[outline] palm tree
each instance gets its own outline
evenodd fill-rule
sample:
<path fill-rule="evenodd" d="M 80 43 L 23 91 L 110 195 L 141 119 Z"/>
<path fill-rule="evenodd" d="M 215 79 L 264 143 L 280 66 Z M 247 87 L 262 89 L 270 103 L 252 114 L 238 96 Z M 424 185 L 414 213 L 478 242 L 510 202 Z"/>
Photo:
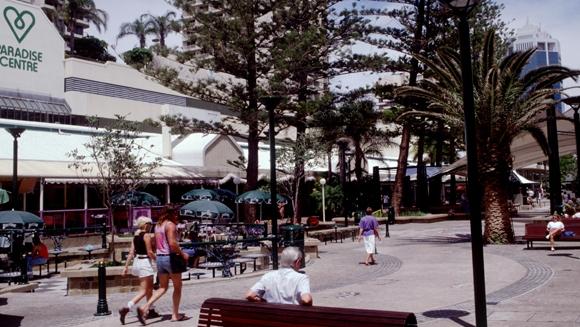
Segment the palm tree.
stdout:
<path fill-rule="evenodd" d="M 159 41 L 159 44 L 162 49 L 166 48 L 165 41 L 168 34 L 179 30 L 179 23 L 175 21 L 176 13 L 172 11 L 168 11 L 165 15 L 159 16 L 154 16 L 149 14 L 149 19 L 147 23 L 151 25 L 152 33 L 156 34 Z"/>
<path fill-rule="evenodd" d="M 485 227 L 484 238 L 489 243 L 511 243 L 514 239 L 508 208 L 508 200 L 510 196 L 506 187 L 512 167 L 511 142 L 523 132 L 530 133 L 546 153 L 548 151 L 547 140 L 538 124 L 546 119 L 540 114 L 555 103 L 554 95 L 560 91 L 551 86 L 567 78 L 576 78 L 580 73 L 561 66 L 547 66 L 523 74 L 523 69 L 535 50 L 514 53 L 500 59 L 496 51 L 496 36 L 494 30 L 485 34 L 483 54 L 474 65 L 474 78 L 478 166 L 483 197 L 483 205 L 485 212 Z M 462 80 L 460 60 L 460 56 L 453 50 L 446 48 L 440 50 L 433 59 L 417 56 L 434 74 L 434 78 L 422 80 L 420 86 L 415 87 L 407 86 L 398 89 L 397 94 L 402 97 L 419 98 L 427 101 L 429 104 L 426 110 L 408 112 L 404 115 L 421 115 L 444 119 L 447 124 L 458 129 L 463 126 Z"/>
<path fill-rule="evenodd" d="M 84 20 L 95 26 L 99 32 L 103 29 L 106 29 L 108 14 L 103 10 L 96 8 L 95 2 L 92 0 L 65 0 L 61 8 L 63 20 L 69 32 L 69 43 L 70 53 L 75 54 L 75 26 L 78 20 Z"/>
<path fill-rule="evenodd" d="M 120 28 L 119 34 L 117 36 L 117 40 L 126 36 L 133 35 L 137 36 L 139 39 L 140 48 L 146 48 L 146 37 L 148 34 L 155 33 L 155 31 L 153 28 L 153 24 L 151 20 L 144 20 L 151 15 L 143 14 L 137 19 L 130 23 L 123 23 Z"/>

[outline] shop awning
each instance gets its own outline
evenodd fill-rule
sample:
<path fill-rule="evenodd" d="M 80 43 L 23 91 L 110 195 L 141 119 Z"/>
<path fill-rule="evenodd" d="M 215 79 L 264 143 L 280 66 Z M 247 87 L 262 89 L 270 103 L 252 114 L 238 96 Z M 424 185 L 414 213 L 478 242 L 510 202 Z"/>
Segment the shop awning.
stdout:
<path fill-rule="evenodd" d="M 64 99 L 59 99 L 45 96 L 22 93 L 18 93 L 0 90 L 0 110 L 8 110 L 31 113 L 48 114 L 65 116 L 69 116 L 71 113 L 71 109 Z"/>
<path fill-rule="evenodd" d="M 18 160 L 18 175 L 19 179 L 26 178 L 44 178 L 46 183 L 93 183 L 97 181 L 99 177 L 96 169 L 89 169 L 85 171 L 80 171 L 71 166 L 72 162 L 66 161 L 25 160 L 24 160 Z M 166 165 L 162 164 L 146 177 L 151 183 L 199 183 L 205 181 L 205 177 L 203 175 L 189 167 Z M 0 159 L 0 176 L 8 177 L 12 175 L 12 159 Z"/>

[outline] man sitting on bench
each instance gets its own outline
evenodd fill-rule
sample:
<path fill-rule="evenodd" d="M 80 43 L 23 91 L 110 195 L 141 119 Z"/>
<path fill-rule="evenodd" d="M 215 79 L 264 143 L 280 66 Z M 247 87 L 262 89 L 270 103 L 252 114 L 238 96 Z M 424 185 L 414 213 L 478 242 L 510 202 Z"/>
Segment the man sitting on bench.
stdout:
<path fill-rule="evenodd" d="M 254 302 L 262 302 L 284 304 L 298 304 L 307 306 L 311 306 L 313 302 L 310 290 L 310 282 L 308 276 L 299 272 L 301 265 L 302 253 L 298 247 L 288 247 L 283 250 L 280 260 L 281 269 L 267 273 L 254 285 L 251 288 L 246 295 L 246 300 Z"/>

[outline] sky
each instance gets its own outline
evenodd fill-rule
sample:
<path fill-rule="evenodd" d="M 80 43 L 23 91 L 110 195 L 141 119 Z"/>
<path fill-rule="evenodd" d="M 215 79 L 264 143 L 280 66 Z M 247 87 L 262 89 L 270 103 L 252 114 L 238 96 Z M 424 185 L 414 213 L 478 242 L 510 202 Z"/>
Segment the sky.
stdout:
<path fill-rule="evenodd" d="M 580 20 L 577 15 L 580 11 L 580 1 L 576 0 L 498 0 L 497 2 L 506 5 L 502 15 L 503 20 L 507 22 L 510 28 L 516 29 L 525 25 L 528 20 L 530 24 L 538 25 L 544 30 L 560 41 L 562 64 L 573 69 L 580 69 L 580 43 L 577 39 L 580 32 Z M 108 27 L 106 31 L 102 33 L 97 32 L 93 27 L 89 29 L 88 34 L 102 38 L 115 48 L 109 50 L 114 54 L 118 55 L 138 45 L 138 39 L 130 35 L 120 40 L 116 39 L 121 24 L 125 22 L 131 22 L 144 13 L 159 15 L 165 14 L 169 10 L 176 10 L 164 0 L 95 0 L 97 7 L 106 11 L 109 15 Z M 170 47 L 181 47 L 181 37 L 175 33 L 168 36 L 167 43 Z M 580 83 L 565 81 L 564 87 L 577 86 L 575 90 L 569 92 L 573 95 L 580 95 Z M 367 83 L 373 83 L 379 76 L 370 77 L 366 76 L 363 80 Z M 148 45 L 152 44 L 150 36 Z M 360 83 L 360 81 L 353 81 L 353 83 Z"/>

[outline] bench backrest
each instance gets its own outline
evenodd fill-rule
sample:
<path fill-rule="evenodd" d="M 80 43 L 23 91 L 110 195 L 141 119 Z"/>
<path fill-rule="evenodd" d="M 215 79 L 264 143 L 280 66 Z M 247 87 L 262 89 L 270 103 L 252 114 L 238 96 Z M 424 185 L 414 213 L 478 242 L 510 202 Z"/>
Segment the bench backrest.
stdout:
<path fill-rule="evenodd" d="M 240 300 L 216 298 L 209 298 L 201 306 L 198 326 L 211 327 L 260 326 L 292 327 L 299 326 L 324 327 L 354 327 L 358 326 L 367 327 L 384 326 L 388 327 L 403 326 L 417 326 L 417 321 L 414 313 L 387 311 L 315 306 L 309 307 L 293 305 L 257 303 Z"/>
<path fill-rule="evenodd" d="M 538 235 L 545 236 L 546 234 L 546 224 L 533 223 L 529 223 L 525 225 L 525 234 L 526 236 L 530 236 L 534 235 L 534 236 Z"/>

